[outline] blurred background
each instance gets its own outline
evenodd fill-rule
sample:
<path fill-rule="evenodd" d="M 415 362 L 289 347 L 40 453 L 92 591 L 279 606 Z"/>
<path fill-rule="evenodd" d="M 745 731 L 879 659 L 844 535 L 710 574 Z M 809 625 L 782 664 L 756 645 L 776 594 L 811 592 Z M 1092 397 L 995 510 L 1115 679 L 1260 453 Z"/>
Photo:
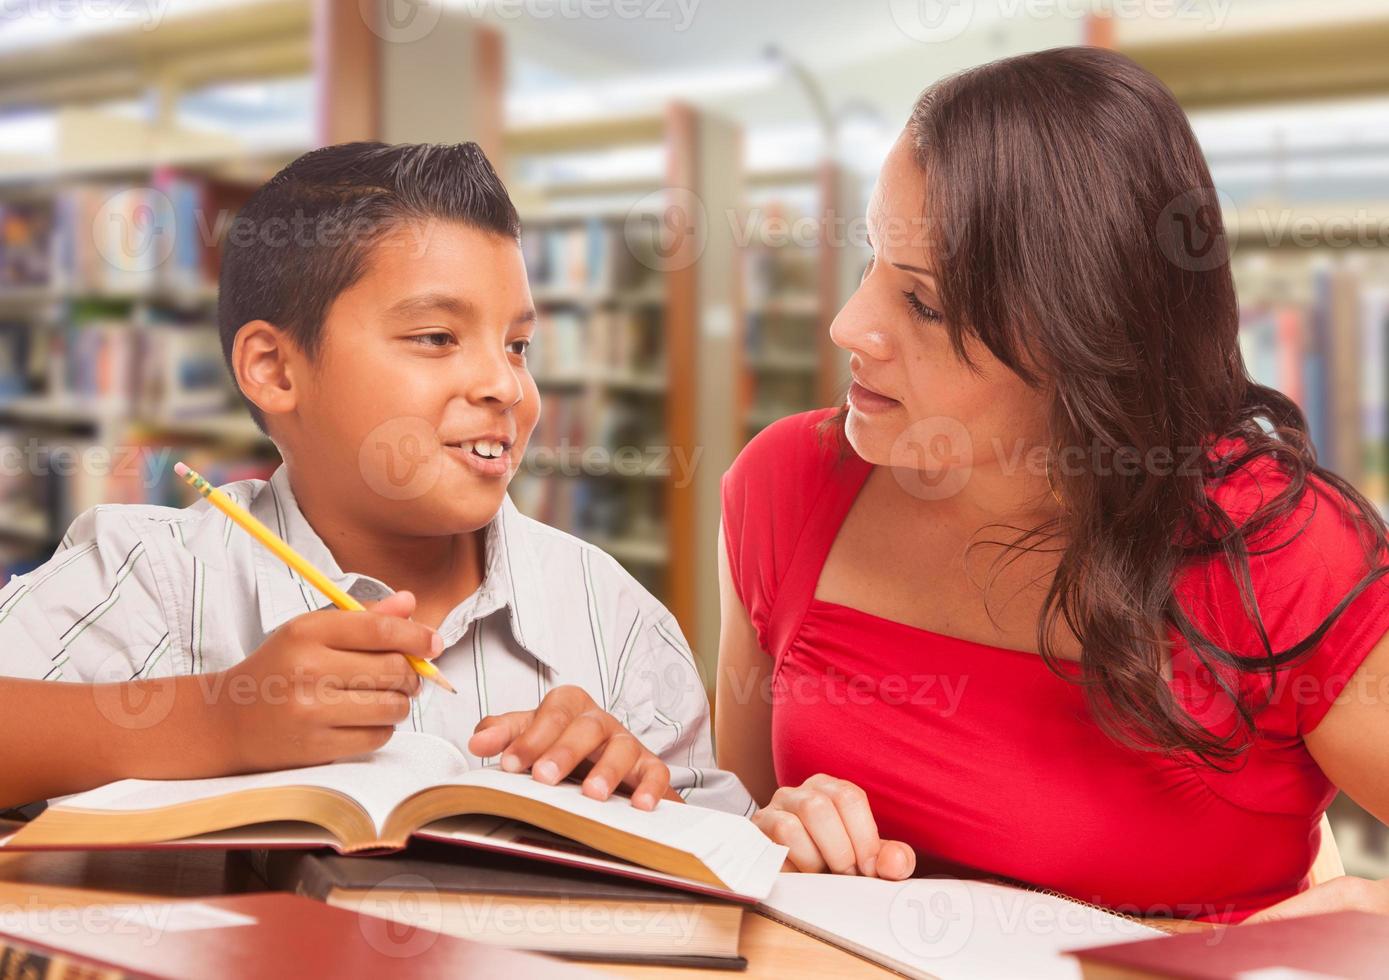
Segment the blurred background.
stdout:
<path fill-rule="evenodd" d="M 0 581 L 50 556 L 74 516 L 97 502 L 189 503 L 169 468 L 180 457 L 218 483 L 270 474 L 278 456 L 231 395 L 214 327 L 219 237 L 256 184 L 308 148 L 353 139 L 480 142 L 507 181 L 523 217 L 525 254 L 544 323 L 531 362 L 544 396 L 544 417 L 512 494 L 524 511 L 604 546 L 672 608 L 707 668 L 716 659 L 718 479 L 739 448 L 768 421 L 841 398 L 847 369 L 827 340 L 827 325 L 860 276 L 866 256 L 861 216 L 875 172 L 919 91 L 945 73 L 1015 53 L 1081 42 L 1121 49 L 1160 75 L 1187 108 L 1221 190 L 1240 294 L 1245 355 L 1257 378 L 1290 394 L 1307 410 L 1321 458 L 1385 507 L 1389 286 L 1389 5 L 1379 0 L 910 0 L 122 0 L 4 0 L 0 23 Z M 1384 828 L 1341 799 L 1332 814 L 1350 871 L 1389 877 Z"/>

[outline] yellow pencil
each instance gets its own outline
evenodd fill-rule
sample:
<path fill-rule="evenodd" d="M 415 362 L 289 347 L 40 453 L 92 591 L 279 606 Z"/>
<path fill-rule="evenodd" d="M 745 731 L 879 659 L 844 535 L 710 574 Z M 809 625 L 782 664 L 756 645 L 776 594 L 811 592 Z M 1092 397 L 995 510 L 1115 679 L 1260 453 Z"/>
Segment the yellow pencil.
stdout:
<path fill-rule="evenodd" d="M 341 589 L 255 517 L 181 461 L 174 465 L 175 473 L 196 490 L 214 506 L 302 576 L 341 609 L 355 611 L 365 611 L 365 606 Z M 407 654 L 406 658 L 417 673 L 451 693 L 457 692 L 434 664 L 427 660 Z"/>

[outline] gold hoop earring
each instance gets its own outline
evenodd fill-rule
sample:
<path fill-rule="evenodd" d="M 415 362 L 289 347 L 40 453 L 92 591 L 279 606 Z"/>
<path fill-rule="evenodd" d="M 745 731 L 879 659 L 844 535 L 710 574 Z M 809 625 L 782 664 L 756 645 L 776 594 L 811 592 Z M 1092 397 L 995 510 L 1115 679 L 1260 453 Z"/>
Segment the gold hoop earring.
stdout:
<path fill-rule="evenodd" d="M 1049 452 L 1046 458 L 1046 477 L 1049 489 L 1054 499 L 1058 505 L 1064 507 L 1064 502 L 1058 492 L 1053 482 L 1051 475 L 1050 461 L 1053 453 Z"/>

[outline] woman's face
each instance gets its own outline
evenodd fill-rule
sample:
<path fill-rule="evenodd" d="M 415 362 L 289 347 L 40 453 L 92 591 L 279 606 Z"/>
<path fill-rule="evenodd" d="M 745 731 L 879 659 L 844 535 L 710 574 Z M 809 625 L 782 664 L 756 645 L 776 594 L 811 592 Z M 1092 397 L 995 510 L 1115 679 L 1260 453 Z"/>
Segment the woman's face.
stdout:
<path fill-rule="evenodd" d="M 910 137 L 905 131 L 888 155 L 873 192 L 866 215 L 873 256 L 860 285 L 830 326 L 833 343 L 849 352 L 853 383 L 849 391 L 846 435 L 855 452 L 870 463 L 923 472 L 925 495 L 944 496 L 951 485 L 963 486 L 959 475 L 1000 462 L 1022 465 L 1028 451 L 1046 441 L 1046 404 L 1044 394 L 1029 387 L 971 336 L 965 344 L 973 366 L 958 358 L 939 312 L 940 303 L 929 250 L 925 210 L 926 176 L 914 157 Z"/>

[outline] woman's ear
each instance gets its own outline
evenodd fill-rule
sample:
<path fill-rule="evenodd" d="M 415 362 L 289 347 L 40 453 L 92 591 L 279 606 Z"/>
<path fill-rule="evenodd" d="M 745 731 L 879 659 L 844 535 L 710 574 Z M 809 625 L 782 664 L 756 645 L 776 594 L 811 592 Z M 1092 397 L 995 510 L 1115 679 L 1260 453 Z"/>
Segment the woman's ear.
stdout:
<path fill-rule="evenodd" d="M 298 392 L 290 359 L 294 345 L 282 329 L 264 320 L 254 320 L 242 325 L 235 338 L 231 358 L 231 366 L 237 383 L 245 397 L 256 406 L 265 417 L 288 414 L 296 409 Z"/>

